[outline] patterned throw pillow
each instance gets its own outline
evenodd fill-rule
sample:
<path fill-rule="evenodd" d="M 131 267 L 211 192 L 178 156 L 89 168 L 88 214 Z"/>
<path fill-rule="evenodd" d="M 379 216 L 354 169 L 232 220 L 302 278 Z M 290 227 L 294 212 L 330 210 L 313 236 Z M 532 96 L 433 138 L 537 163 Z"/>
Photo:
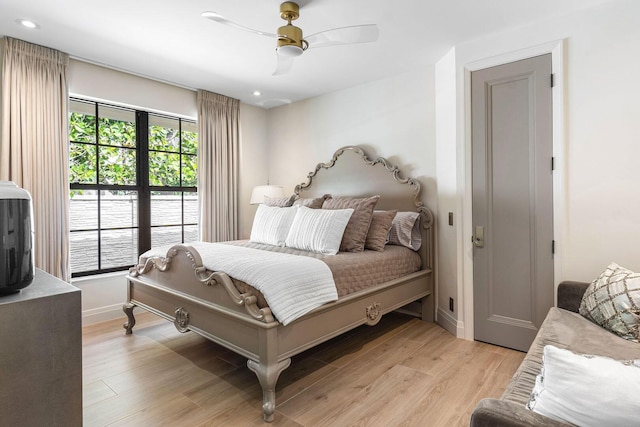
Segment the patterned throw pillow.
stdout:
<path fill-rule="evenodd" d="M 599 277 L 590 284 L 584 295 L 579 308 L 579 313 L 588 319 L 610 331 L 628 340 L 639 342 L 640 338 L 639 328 L 640 322 L 640 275 L 617 265 L 616 263 L 611 263 Z"/>

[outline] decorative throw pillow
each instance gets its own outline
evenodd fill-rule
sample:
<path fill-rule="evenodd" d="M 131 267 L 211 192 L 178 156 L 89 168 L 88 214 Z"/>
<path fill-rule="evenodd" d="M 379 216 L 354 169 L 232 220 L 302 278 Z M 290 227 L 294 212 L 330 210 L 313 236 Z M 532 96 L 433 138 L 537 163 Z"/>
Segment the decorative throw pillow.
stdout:
<path fill-rule="evenodd" d="M 391 244 L 404 246 L 416 251 L 420 248 L 422 241 L 422 235 L 420 229 L 419 213 L 415 212 L 398 212 L 393 219 L 391 228 L 389 232 L 388 243 Z"/>
<path fill-rule="evenodd" d="M 602 356 L 579 355 L 567 350 L 545 345 L 543 352 L 543 362 L 528 404 L 527 409 L 554 419 L 582 426 L 625 426 L 638 425 L 638 416 L 640 408 L 640 368 L 637 361 L 619 361 Z"/>
<path fill-rule="evenodd" d="M 583 296 L 579 309 L 579 313 L 588 319 L 610 331 L 628 340 L 639 342 L 640 338 L 639 328 L 640 324 L 640 273 L 636 273 L 619 266 L 615 263 L 611 263 L 600 276 L 589 285 Z"/>
<path fill-rule="evenodd" d="M 366 198 L 337 197 L 326 200 L 323 205 L 323 209 L 333 210 L 334 209 L 355 209 L 345 230 L 340 247 L 340 251 L 355 252 L 361 252 L 364 250 L 366 238 L 371 222 L 374 208 L 380 196 L 379 195 Z"/>
<path fill-rule="evenodd" d="M 267 196 L 264 197 L 264 203 L 266 206 L 277 207 L 291 207 L 296 199 L 298 195 L 294 194 L 289 197 L 279 198 L 275 198 Z"/>
<path fill-rule="evenodd" d="M 321 209 L 325 200 L 331 198 L 331 195 L 325 194 L 324 196 L 317 198 L 298 198 L 294 201 L 293 206 L 302 206 L 314 209 Z"/>
<path fill-rule="evenodd" d="M 338 252 L 343 235 L 348 222 L 353 212 L 353 209 L 329 210 L 317 209 L 313 209 L 302 206 L 296 209 L 298 209 L 286 239 L 285 246 L 324 254 L 334 255 Z"/>
<path fill-rule="evenodd" d="M 250 241 L 259 243 L 263 243 L 278 246 L 284 246 L 285 242 L 294 219 L 298 208 L 294 207 L 281 208 L 279 207 L 271 207 L 260 203 L 255 215 L 250 236 Z"/>
<path fill-rule="evenodd" d="M 370 226 L 366 238 L 365 245 L 365 249 L 380 251 L 383 251 L 387 240 L 388 235 L 393 219 L 397 212 L 396 210 L 382 211 L 376 211 L 374 210 Z"/>

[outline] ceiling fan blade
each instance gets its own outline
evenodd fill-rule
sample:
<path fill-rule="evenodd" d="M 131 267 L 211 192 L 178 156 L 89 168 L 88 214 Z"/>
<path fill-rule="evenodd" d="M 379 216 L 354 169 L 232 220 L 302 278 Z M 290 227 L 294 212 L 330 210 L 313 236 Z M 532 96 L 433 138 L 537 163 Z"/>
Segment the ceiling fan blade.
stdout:
<path fill-rule="evenodd" d="M 211 20 L 215 22 L 230 26 L 241 30 L 268 37 L 277 38 L 277 34 L 262 31 L 253 29 L 234 22 L 225 18 L 221 15 L 215 12 L 210 11 L 206 11 L 201 14 L 202 18 L 203 17 Z"/>
<path fill-rule="evenodd" d="M 323 47 L 329 46 L 351 44 L 372 42 L 377 40 L 379 35 L 379 31 L 376 24 L 368 24 L 366 25 L 361 25 L 337 28 L 316 33 L 306 37 L 308 43 L 310 48 Z"/>
<path fill-rule="evenodd" d="M 277 65 L 276 69 L 273 74 L 274 76 L 281 75 L 288 73 L 291 69 L 293 64 L 293 56 L 282 55 L 277 53 Z"/>

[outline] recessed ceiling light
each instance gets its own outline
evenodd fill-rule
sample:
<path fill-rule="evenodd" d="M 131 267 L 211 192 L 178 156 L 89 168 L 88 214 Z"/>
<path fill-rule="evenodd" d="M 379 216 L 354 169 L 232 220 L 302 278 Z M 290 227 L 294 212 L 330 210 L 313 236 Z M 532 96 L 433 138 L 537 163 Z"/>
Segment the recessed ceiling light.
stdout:
<path fill-rule="evenodd" d="M 39 28 L 39 26 L 36 22 L 26 19 L 17 19 L 16 22 L 17 23 L 27 28 L 31 29 L 35 29 Z"/>
<path fill-rule="evenodd" d="M 253 93 L 254 96 L 258 97 L 262 95 L 262 92 L 261 92 L 257 90 L 256 89 Z"/>

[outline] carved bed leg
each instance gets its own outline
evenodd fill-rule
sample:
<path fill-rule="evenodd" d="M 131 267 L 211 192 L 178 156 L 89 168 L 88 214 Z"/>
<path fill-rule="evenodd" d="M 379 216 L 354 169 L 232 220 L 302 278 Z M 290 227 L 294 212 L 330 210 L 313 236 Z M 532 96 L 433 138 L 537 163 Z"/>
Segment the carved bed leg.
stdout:
<path fill-rule="evenodd" d="M 132 334 L 132 328 L 134 327 L 135 323 L 135 318 L 133 312 L 133 310 L 135 306 L 136 305 L 130 302 L 129 303 L 125 303 L 123 306 L 123 310 L 125 314 L 126 314 L 128 318 L 128 322 L 123 325 L 126 331 L 126 335 Z"/>
<path fill-rule="evenodd" d="M 274 365 L 260 364 L 252 360 L 247 360 L 247 367 L 257 375 L 263 391 L 263 419 L 267 422 L 272 422 L 274 419 L 274 414 L 276 405 L 275 398 L 275 387 L 279 376 L 281 372 L 290 366 L 291 361 L 290 357 Z"/>

